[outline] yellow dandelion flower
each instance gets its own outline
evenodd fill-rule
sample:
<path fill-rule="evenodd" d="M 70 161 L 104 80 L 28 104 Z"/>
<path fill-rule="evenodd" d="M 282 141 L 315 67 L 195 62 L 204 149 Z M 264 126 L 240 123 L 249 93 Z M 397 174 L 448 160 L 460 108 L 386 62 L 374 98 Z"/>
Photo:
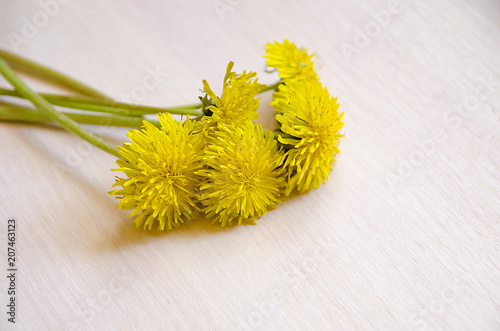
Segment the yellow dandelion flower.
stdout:
<path fill-rule="evenodd" d="M 312 60 L 314 54 L 308 54 L 306 48 L 299 48 L 293 43 L 286 40 L 282 43 L 274 42 L 274 44 L 268 43 L 266 45 L 266 54 L 263 56 L 268 59 L 266 63 L 268 67 L 275 68 L 278 70 L 280 77 L 284 80 L 293 79 L 311 81 L 317 81 L 318 77 L 314 69 L 314 64 Z"/>
<path fill-rule="evenodd" d="M 126 210 L 133 210 L 129 216 L 137 216 L 134 222 L 137 228 L 143 224 L 145 228 L 151 229 L 154 222 L 158 222 L 160 230 L 176 228 L 185 219 L 191 219 L 198 209 L 196 205 L 199 193 L 200 177 L 197 173 L 202 167 L 203 151 L 203 141 L 200 136 L 192 134 L 194 123 L 188 118 L 183 124 L 174 120 L 170 114 L 157 114 L 161 125 L 161 130 L 145 120 L 142 130 L 130 130 L 127 135 L 131 139 L 131 143 L 126 143 L 118 150 L 121 158 L 116 161 L 119 168 L 111 170 L 123 172 L 128 178 L 118 178 L 113 186 L 121 186 L 121 189 L 107 192 L 121 200 L 117 207 Z"/>
<path fill-rule="evenodd" d="M 244 70 L 242 74 L 237 74 L 231 71 L 234 63 L 229 61 L 223 83 L 223 91 L 220 98 L 216 96 L 206 80 L 203 81 L 204 90 L 213 100 L 216 105 L 211 105 L 208 109 L 212 112 L 211 116 L 204 116 L 203 123 L 209 127 L 214 127 L 217 123 L 232 124 L 238 126 L 248 121 L 254 120 L 258 118 L 257 110 L 259 106 L 259 99 L 254 97 L 265 85 L 258 83 L 255 72 L 246 73 Z"/>
<path fill-rule="evenodd" d="M 288 186 L 285 193 L 287 196 L 295 188 L 302 193 L 318 187 L 323 181 L 328 179 L 334 157 L 339 151 L 338 144 L 343 136 L 339 131 L 343 125 L 342 118 L 344 113 L 338 114 L 338 107 L 337 98 L 331 97 L 326 87 L 324 89 L 319 82 L 300 82 L 292 80 L 280 85 L 279 92 L 275 93 L 275 98 L 271 103 L 277 114 L 276 118 L 280 125 L 280 129 L 284 134 L 278 136 L 279 142 L 285 145 L 286 150 L 284 166 L 288 173 Z"/>
<path fill-rule="evenodd" d="M 233 221 L 238 224 L 258 218 L 274 207 L 278 200 L 281 188 L 285 185 L 284 178 L 284 172 L 281 166 L 283 159 L 283 152 L 279 149 L 271 131 L 263 132 L 262 126 L 248 122 L 238 127 L 233 125 L 219 124 L 218 127 L 205 150 L 205 160 L 207 168 L 199 172 L 206 178 L 206 183 L 201 186 L 201 199 L 205 207 L 203 211 L 215 222 L 220 222 L 222 226 L 231 225 Z"/>

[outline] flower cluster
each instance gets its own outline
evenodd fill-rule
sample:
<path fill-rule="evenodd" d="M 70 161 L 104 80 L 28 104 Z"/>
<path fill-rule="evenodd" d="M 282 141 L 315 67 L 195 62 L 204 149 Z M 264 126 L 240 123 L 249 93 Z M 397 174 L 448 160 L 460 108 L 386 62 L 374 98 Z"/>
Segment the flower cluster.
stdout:
<path fill-rule="evenodd" d="M 279 84 L 279 91 L 274 94 L 274 100 L 270 103 L 276 112 L 276 118 L 280 126 L 277 134 L 278 140 L 286 150 L 284 166 L 287 172 L 287 186 L 284 193 L 288 196 L 295 188 L 299 193 L 304 193 L 318 187 L 328 178 L 335 156 L 339 151 L 338 145 L 343 135 L 339 132 L 343 125 L 342 119 L 343 113 L 339 114 L 337 99 L 332 97 L 327 90 L 319 81 L 313 67 L 312 56 L 308 54 L 306 49 L 299 49 L 292 43 L 285 40 L 284 43 L 267 44 L 267 51 L 264 57 L 268 58 L 267 65 L 276 68 L 283 80 L 283 84 Z"/>
<path fill-rule="evenodd" d="M 307 49 L 304 48 L 300 49 L 293 43 L 292 43 L 285 39 L 283 43 L 274 42 L 274 44 L 268 43 L 266 46 L 266 54 L 263 56 L 268 59 L 266 63 L 268 67 L 276 69 L 283 80 L 289 80 L 291 79 L 305 81 L 317 81 L 318 77 L 314 69 L 314 64 L 312 60 L 314 54 L 308 54 Z"/>
<path fill-rule="evenodd" d="M 302 193 L 318 187 L 328 177 L 335 155 L 339 152 L 338 143 L 342 136 L 339 131 L 343 125 L 342 119 L 343 114 L 338 115 L 338 106 L 337 99 L 331 97 L 327 89 L 318 82 L 303 82 L 291 80 L 280 86 L 279 91 L 275 94 L 275 98 L 271 103 L 277 113 L 276 118 L 279 123 L 282 134 L 278 135 L 278 140 L 287 147 L 285 166 L 288 173 L 288 186 L 285 192 L 287 196 L 295 188 Z"/>
<path fill-rule="evenodd" d="M 285 178 L 282 166 L 282 150 L 278 148 L 277 143 L 271 131 L 263 131 L 262 126 L 247 122 L 238 127 L 231 125 L 219 124 L 205 151 L 206 168 L 199 172 L 206 178 L 206 182 L 201 186 L 202 193 L 201 198 L 205 206 L 204 211 L 209 218 L 219 222 L 224 226 L 234 221 L 240 224 L 248 219 L 252 221 L 264 214 L 278 202 L 281 188 L 285 186 Z"/>
<path fill-rule="evenodd" d="M 223 91 L 221 97 L 217 97 L 206 80 L 203 80 L 203 84 L 204 90 L 209 97 L 213 100 L 213 104 L 207 108 L 212 114 L 209 116 L 205 116 L 201 119 L 206 129 L 215 127 L 218 123 L 227 124 L 231 124 L 237 126 L 244 124 L 248 121 L 252 121 L 258 118 L 257 110 L 259 106 L 259 100 L 255 97 L 265 85 L 258 83 L 255 72 L 246 73 L 246 71 L 239 75 L 231 71 L 235 63 L 229 62 L 223 82 Z"/>
<path fill-rule="evenodd" d="M 191 219 L 197 210 L 197 196 L 202 179 L 198 173 L 202 168 L 203 141 L 200 136 L 191 134 L 195 125 L 189 118 L 183 123 L 175 121 L 170 114 L 164 113 L 157 115 L 161 124 L 161 130 L 145 120 L 142 131 L 132 130 L 127 134 L 132 143 L 126 143 L 118 150 L 121 157 L 116 161 L 119 168 L 113 170 L 122 172 L 129 178 L 118 178 L 113 186 L 121 186 L 122 189 L 108 192 L 114 195 L 122 196 L 121 201 L 118 206 L 125 210 L 132 210 L 130 216 L 138 215 L 135 220 L 136 225 L 151 229 L 156 219 L 161 230 L 178 226 L 185 219 Z"/>
<path fill-rule="evenodd" d="M 251 122 L 258 118 L 259 100 L 256 95 L 266 90 L 266 86 L 258 83 L 255 72 L 237 74 L 233 70 L 233 62 L 229 63 L 223 81 L 223 89 L 220 97 L 214 93 L 207 81 L 203 80 L 204 96 L 204 114 L 195 120 L 175 121 L 170 114 L 159 114 L 159 126 L 144 120 L 142 129 L 129 131 L 130 143 L 125 143 L 119 151 L 120 157 L 117 161 L 119 168 L 114 170 L 125 173 L 126 178 L 117 178 L 115 185 L 122 188 L 108 192 L 121 200 L 117 207 L 131 211 L 131 216 L 137 215 L 135 225 L 150 229 L 156 220 L 160 230 L 170 229 L 202 212 L 208 219 L 223 226 L 255 221 L 294 191 L 303 193 L 315 188 L 327 180 L 341 139 L 342 115 L 338 113 L 338 102 L 319 81 L 312 61 L 313 55 L 308 54 L 306 49 L 298 49 L 295 44 L 286 40 L 282 43 L 266 44 L 267 66 L 277 70 L 281 79 L 276 88 L 271 105 L 275 111 L 279 128 L 273 132 Z"/>

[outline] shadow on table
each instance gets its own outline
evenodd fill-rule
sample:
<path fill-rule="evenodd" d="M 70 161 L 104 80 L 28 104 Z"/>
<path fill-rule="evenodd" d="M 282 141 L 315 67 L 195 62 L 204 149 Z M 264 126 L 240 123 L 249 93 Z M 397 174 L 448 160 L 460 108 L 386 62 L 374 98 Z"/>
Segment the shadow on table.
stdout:
<path fill-rule="evenodd" d="M 185 221 L 179 226 L 171 230 L 161 231 L 154 228 L 150 230 L 141 227 L 136 228 L 133 222 L 133 218 L 129 217 L 125 211 L 122 219 L 116 230 L 102 242 L 98 244 L 98 250 L 109 250 L 118 249 L 129 246 L 139 245 L 153 241 L 160 240 L 166 240 L 173 241 L 191 237 L 198 237 L 206 235 L 230 233 L 234 231 L 240 226 L 222 227 L 218 224 L 213 224 L 202 215 L 190 221 Z"/>
<path fill-rule="evenodd" d="M 169 231 L 161 231 L 154 228 L 151 230 L 141 228 L 136 228 L 133 222 L 133 218 L 129 217 L 127 211 L 121 211 L 122 214 L 121 221 L 116 230 L 102 242 L 97 244 L 99 250 L 110 250 L 119 249 L 124 247 L 142 244 L 157 240 L 182 240 L 189 237 L 194 238 L 203 236 L 216 234 L 221 235 L 225 235 L 237 231 L 248 230 L 248 227 L 253 227 L 255 224 L 248 222 L 238 225 L 221 227 L 219 223 L 213 223 L 202 214 L 192 220 L 186 221 L 179 226 Z M 293 199 L 300 195 L 292 194 L 289 199 L 280 204 L 284 204 L 291 203 Z M 275 210 L 269 210 L 268 213 L 273 213 Z M 267 217 L 264 214 L 261 219 Z"/>

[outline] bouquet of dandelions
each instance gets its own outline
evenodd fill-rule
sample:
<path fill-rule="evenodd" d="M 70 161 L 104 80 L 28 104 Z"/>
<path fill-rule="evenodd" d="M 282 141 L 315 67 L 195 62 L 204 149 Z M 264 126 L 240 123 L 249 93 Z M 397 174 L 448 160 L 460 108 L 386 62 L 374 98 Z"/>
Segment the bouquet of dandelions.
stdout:
<path fill-rule="evenodd" d="M 281 79 L 275 84 L 267 86 L 258 83 L 255 72 L 237 74 L 232 70 L 233 62 L 229 62 L 223 81 L 223 91 L 219 97 L 214 93 L 207 81 L 203 81 L 204 96 L 200 97 L 201 104 L 171 108 L 162 108 L 134 105 L 116 102 L 87 86 L 55 71 L 4 51 L 0 51 L 0 71 L 16 90 L 0 89 L 0 95 L 28 98 L 38 109 L 25 108 L 4 102 L 0 105 L 0 120 L 43 122 L 52 121 L 118 158 L 116 171 L 123 173 L 125 177 L 117 177 L 113 190 L 108 193 L 120 200 L 116 207 L 131 211 L 130 216 L 135 218 L 135 226 L 150 229 L 156 224 L 159 230 L 169 230 L 202 213 L 210 220 L 223 226 L 253 222 L 295 192 L 303 193 L 319 187 L 328 178 L 335 155 L 339 153 L 338 145 L 343 136 L 340 132 L 343 124 L 337 101 L 319 81 L 313 66 L 312 55 L 287 40 L 266 45 L 267 66 L 277 70 Z M 84 96 L 66 96 L 36 93 L 20 80 L 11 68 L 37 75 L 71 89 Z M 117 148 L 82 128 L 79 124 L 103 124 L 141 128 L 128 131 L 130 141 Z M 271 105 L 275 111 L 278 127 L 275 131 L 266 130 L 251 121 L 258 119 L 259 93 L 275 89 Z M 110 114 L 102 115 L 63 113 L 54 109 L 53 105 Z M 174 120 L 171 113 L 188 115 L 184 122 Z M 145 120 L 143 115 L 157 113 L 158 121 Z"/>

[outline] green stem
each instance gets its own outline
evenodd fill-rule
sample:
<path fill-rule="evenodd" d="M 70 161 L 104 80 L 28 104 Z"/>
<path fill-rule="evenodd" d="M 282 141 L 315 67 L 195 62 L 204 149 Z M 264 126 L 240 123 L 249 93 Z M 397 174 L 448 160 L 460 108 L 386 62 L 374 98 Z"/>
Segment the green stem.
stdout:
<path fill-rule="evenodd" d="M 72 78 L 59 72 L 47 67 L 27 59 L 0 49 L 0 58 L 3 58 L 13 69 L 31 76 L 40 78 L 44 80 L 49 81 L 60 86 L 71 90 L 77 93 L 84 95 L 106 100 L 112 100 L 112 99 L 91 87 Z"/>
<path fill-rule="evenodd" d="M 202 112 L 195 109 L 202 108 L 202 104 L 197 104 L 175 107 L 166 108 L 131 104 L 79 96 L 66 96 L 40 93 L 39 95 L 49 102 L 54 105 L 70 108 L 84 110 L 110 113 L 127 116 L 141 116 L 145 114 L 153 114 L 167 112 L 172 114 L 189 115 L 197 116 L 202 114 Z M 16 97 L 23 97 L 18 91 L 0 88 L 0 95 L 4 95 Z"/>
<path fill-rule="evenodd" d="M 61 113 L 79 124 L 94 125 L 100 125 L 121 127 L 138 128 L 142 126 L 142 118 L 119 116 L 100 116 L 83 114 L 67 113 Z M 13 106 L 0 106 L 0 121 L 12 121 L 29 122 L 50 123 L 52 121 L 37 110 L 32 108 Z M 157 127 L 161 127 L 159 121 L 147 120 Z"/>
<path fill-rule="evenodd" d="M 29 100 L 43 113 L 49 118 L 58 123 L 67 130 L 74 133 L 85 140 L 97 147 L 119 158 L 120 156 L 117 148 L 112 146 L 102 139 L 85 130 L 73 120 L 55 110 L 52 105 L 31 89 L 22 81 L 0 56 L 0 72 L 24 98 Z"/>
<path fill-rule="evenodd" d="M 99 105 L 87 104 L 71 102 L 68 102 L 60 100 L 56 100 L 46 99 L 51 104 L 67 108 L 75 109 L 84 110 L 95 112 L 109 113 L 112 114 L 125 116 L 142 117 L 143 112 L 127 109 L 112 107 L 101 106 Z"/>
<path fill-rule="evenodd" d="M 270 90 L 276 90 L 279 85 L 282 84 L 282 80 L 279 81 L 273 84 L 267 85 L 262 89 L 261 90 L 259 93 L 259 94 Z"/>
<path fill-rule="evenodd" d="M 78 93 L 90 97 L 86 102 L 77 101 L 76 97 L 66 97 L 69 98 L 76 98 L 72 100 L 64 100 L 64 101 L 105 106 L 107 107 L 126 108 L 130 107 L 136 110 L 144 109 L 147 113 L 151 114 L 159 112 L 168 112 L 174 114 L 182 114 L 198 116 L 200 113 L 192 113 L 182 112 L 183 109 L 198 109 L 203 108 L 201 104 L 190 105 L 167 108 L 142 106 L 123 103 L 115 103 L 111 98 L 89 86 L 57 71 L 7 51 L 0 49 L 0 58 L 2 58 L 14 69 L 32 76 L 41 78 L 47 80 Z M 266 86 L 258 93 L 262 93 L 271 90 L 275 90 L 282 82 L 282 80 Z M 57 98 L 63 96 L 50 95 Z M 57 104 L 53 102 L 48 100 L 51 104 Z M 106 104 L 97 103 L 100 101 Z M 53 101 L 57 102 L 55 98 Z"/>

